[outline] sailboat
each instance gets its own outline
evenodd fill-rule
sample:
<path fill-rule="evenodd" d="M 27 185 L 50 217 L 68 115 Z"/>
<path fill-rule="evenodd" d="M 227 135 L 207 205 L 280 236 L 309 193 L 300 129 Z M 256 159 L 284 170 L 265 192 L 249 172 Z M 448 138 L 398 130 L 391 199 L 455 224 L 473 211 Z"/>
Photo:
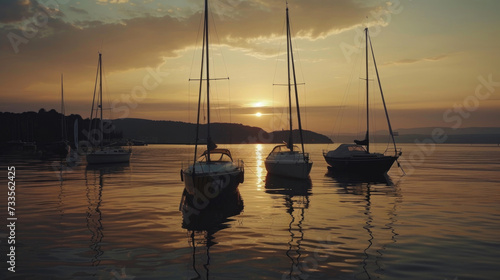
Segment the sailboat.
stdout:
<path fill-rule="evenodd" d="M 75 119 L 73 126 L 73 130 L 74 146 L 76 148 L 72 149 L 70 145 L 69 147 L 69 151 L 66 157 L 66 162 L 69 166 L 73 166 L 80 162 L 81 161 L 80 157 L 78 153 L 79 148 L 78 133 L 79 135 L 78 124 L 78 119 Z"/>
<path fill-rule="evenodd" d="M 205 0 L 204 15 L 203 46 L 202 53 L 200 77 L 197 125 L 196 132 L 194 156 L 193 163 L 186 168 L 181 170 L 181 179 L 185 184 L 185 189 L 189 195 L 193 195 L 210 199 L 218 197 L 219 193 L 229 191 L 234 191 L 244 179 L 244 168 L 243 161 L 238 160 L 235 164 L 233 160 L 230 150 L 218 148 L 216 144 L 212 141 L 210 126 L 210 84 L 209 41 L 208 10 L 208 1 Z M 206 110 L 207 130 L 206 149 L 197 159 L 197 154 L 199 139 L 201 102 L 202 98 L 202 89 L 204 80 L 206 83 Z M 206 72 L 205 78 L 203 78 L 204 64 Z"/>
<path fill-rule="evenodd" d="M 97 97 L 97 108 L 94 107 L 95 104 L 96 92 L 94 88 L 94 96 L 90 118 L 90 123 L 89 134 L 91 133 L 93 121 L 97 118 L 97 124 L 99 127 L 97 128 L 98 136 L 97 144 L 86 156 L 87 164 L 99 164 L 118 163 L 129 162 L 131 154 L 131 150 L 126 150 L 120 147 L 104 146 L 103 119 L 102 94 L 102 54 L 99 52 L 98 68 L 97 72 L 99 79 L 99 91 Z M 95 89 L 97 86 L 97 76 L 96 79 L 96 84 Z M 92 139 L 90 134 L 88 139 Z"/>
<path fill-rule="evenodd" d="M 65 111 L 64 98 L 63 75 L 62 73 L 61 75 L 61 140 L 52 144 L 48 148 L 49 153 L 53 153 L 57 155 L 62 159 L 66 157 L 69 153 L 71 148 L 69 144 L 67 135 L 66 130 L 67 130 L 66 123 Z"/>
<path fill-rule="evenodd" d="M 293 55 L 292 43 L 289 18 L 288 6 L 286 7 L 287 51 L 288 89 L 288 98 L 289 133 L 289 138 L 287 143 L 275 146 L 265 160 L 265 166 L 268 174 L 294 178 L 300 179 L 304 179 L 308 178 L 313 163 L 309 156 L 309 154 L 304 152 L 304 145 L 302 128 L 300 114 L 297 85 Z M 301 144 L 301 151 L 293 142 L 292 106 L 292 96 L 291 71 L 293 75 L 293 84 L 295 93 L 295 97 L 299 131 Z"/>
<path fill-rule="evenodd" d="M 365 28 L 366 48 L 366 132 L 365 139 L 361 140 L 354 140 L 354 144 L 342 144 L 336 149 L 332 151 L 323 152 L 323 156 L 334 172 L 339 172 L 352 173 L 362 175 L 379 174 L 383 174 L 387 173 L 393 164 L 399 157 L 403 153 L 397 148 L 386 105 L 383 93 L 378 71 L 370 38 L 368 32 L 368 28 Z M 381 95 L 389 132 L 393 143 L 394 151 L 387 151 L 383 153 L 376 153 L 370 152 L 370 136 L 369 113 L 369 83 L 368 70 L 369 52 L 368 43 L 369 43 Z"/>

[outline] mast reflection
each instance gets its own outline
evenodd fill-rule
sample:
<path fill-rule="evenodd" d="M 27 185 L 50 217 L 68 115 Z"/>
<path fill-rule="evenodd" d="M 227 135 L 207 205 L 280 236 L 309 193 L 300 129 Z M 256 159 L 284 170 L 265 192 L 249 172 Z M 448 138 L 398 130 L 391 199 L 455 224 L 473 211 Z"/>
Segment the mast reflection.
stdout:
<path fill-rule="evenodd" d="M 197 260 L 200 260 L 202 268 L 205 272 L 205 279 L 209 279 L 210 265 L 210 248 L 217 243 L 214 236 L 217 232 L 230 227 L 231 217 L 238 215 L 243 211 L 244 207 L 243 201 L 238 188 L 231 192 L 222 193 L 213 200 L 204 200 L 198 197 L 190 195 L 185 189 L 183 192 L 179 208 L 183 215 L 182 227 L 188 230 L 190 244 L 193 248 L 192 259 L 192 263 L 193 269 L 197 276 L 191 279 L 202 279 L 199 269 L 200 264 L 197 265 Z M 197 247 L 201 250 L 205 249 L 205 254 L 198 254 Z"/>
<path fill-rule="evenodd" d="M 91 261 L 92 266 L 98 266 L 101 261 L 101 256 L 105 253 L 101 248 L 101 244 L 104 237 L 104 229 L 102 221 L 102 214 L 100 208 L 103 199 L 104 175 L 114 173 L 123 172 L 125 168 L 129 166 L 128 162 L 121 164 L 88 166 L 85 171 L 86 191 L 86 196 L 88 201 L 87 214 L 86 212 L 87 227 L 91 233 L 90 243 L 89 248 L 94 252 Z"/>
<path fill-rule="evenodd" d="M 290 233 L 290 239 L 288 243 L 288 248 L 286 255 L 291 261 L 289 275 L 284 275 L 285 279 L 302 279 L 301 276 L 304 272 L 302 262 L 301 264 L 302 249 L 301 244 L 304 239 L 303 223 L 305 218 L 305 209 L 309 208 L 312 183 L 310 178 L 300 180 L 281 177 L 268 174 L 266 177 L 266 193 L 282 195 L 285 201 L 284 204 L 287 210 L 286 212 L 290 215 L 290 220 L 288 228 L 288 232 Z"/>
<path fill-rule="evenodd" d="M 387 174 L 383 175 L 370 175 L 340 174 L 329 171 L 326 176 L 334 179 L 338 184 L 342 193 L 363 197 L 364 205 L 363 213 L 365 217 L 365 221 L 362 227 L 368 236 L 366 247 L 363 250 L 363 258 L 361 263 L 364 277 L 360 275 L 357 276 L 367 279 L 378 278 L 383 270 L 382 266 L 384 251 L 389 243 L 396 243 L 398 235 L 393 226 L 397 221 L 397 207 L 400 202 L 401 194 L 399 186 L 394 184 L 391 178 Z M 386 204 L 386 206 L 392 205 L 392 209 L 384 211 L 389 221 L 381 227 L 376 218 L 380 216 L 380 210 L 378 210 L 378 216 L 375 210 L 384 207 L 380 200 L 372 201 L 377 195 L 382 198 L 395 197 L 394 201 Z M 384 238 L 383 234 L 390 232 L 391 238 Z M 372 210 L 372 203 L 378 203 Z"/>
<path fill-rule="evenodd" d="M 92 234 L 90 239 L 91 243 L 89 247 L 94 253 L 94 255 L 91 260 L 91 264 L 94 266 L 98 266 L 100 263 L 100 257 L 104 253 L 101 249 L 101 243 L 104 236 L 103 232 L 102 215 L 100 208 L 102 201 L 103 177 L 103 170 L 91 170 L 94 176 L 91 178 L 91 182 L 87 181 L 86 195 L 88 202 L 88 206 L 86 215 L 87 223 L 87 227 Z"/>

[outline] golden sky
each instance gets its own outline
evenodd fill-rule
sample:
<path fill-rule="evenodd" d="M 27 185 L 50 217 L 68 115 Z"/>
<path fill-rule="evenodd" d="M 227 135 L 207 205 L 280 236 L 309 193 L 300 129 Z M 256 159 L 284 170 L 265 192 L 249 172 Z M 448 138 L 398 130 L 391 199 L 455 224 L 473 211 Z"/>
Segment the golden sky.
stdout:
<path fill-rule="evenodd" d="M 289 4 L 298 81 L 301 108 L 305 128 L 328 134 L 338 122 L 346 125 L 345 132 L 357 131 L 364 125 L 358 121 L 358 105 L 364 105 L 364 69 L 363 28 L 369 27 L 389 113 L 395 129 L 432 126 L 445 127 L 460 126 L 500 126 L 500 16 L 500 2 L 493 0 L 392 0 L 388 1 L 330 0 L 290 0 Z M 201 53 L 201 25 L 203 0 L 79 0 L 12 0 L 0 2 L 0 112 L 37 111 L 41 108 L 60 110 L 60 74 L 64 74 L 66 112 L 89 117 L 99 51 L 103 53 L 105 80 L 104 93 L 113 118 L 142 118 L 158 120 L 195 121 L 198 83 L 187 80 L 199 78 Z M 285 1 L 279 0 L 209 0 L 212 77 L 230 79 L 214 82 L 211 100 L 213 122 L 232 122 L 261 127 L 268 131 L 286 128 L 286 87 L 272 85 L 286 83 L 286 42 L 284 37 Z M 374 108 L 379 108 L 379 93 L 374 91 Z M 376 79 L 369 82 L 371 88 L 378 88 Z"/>

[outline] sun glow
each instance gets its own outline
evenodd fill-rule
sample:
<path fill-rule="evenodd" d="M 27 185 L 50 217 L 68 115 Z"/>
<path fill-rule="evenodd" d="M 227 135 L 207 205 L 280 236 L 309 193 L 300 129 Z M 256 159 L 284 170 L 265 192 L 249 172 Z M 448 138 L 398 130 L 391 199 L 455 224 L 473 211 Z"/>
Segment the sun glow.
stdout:
<path fill-rule="evenodd" d="M 255 114 L 256 117 L 261 117 L 262 115 L 262 113 L 258 112 L 256 113 Z"/>
<path fill-rule="evenodd" d="M 268 107 L 271 103 L 271 101 L 265 100 L 261 100 L 263 101 L 258 101 L 247 103 L 246 102 L 245 107 L 256 108 L 261 108 Z"/>

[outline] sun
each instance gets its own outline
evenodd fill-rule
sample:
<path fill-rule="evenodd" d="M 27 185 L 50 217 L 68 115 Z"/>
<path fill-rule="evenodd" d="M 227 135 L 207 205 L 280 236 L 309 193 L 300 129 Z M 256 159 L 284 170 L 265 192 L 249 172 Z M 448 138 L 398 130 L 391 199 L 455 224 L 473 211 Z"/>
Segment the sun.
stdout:
<path fill-rule="evenodd" d="M 258 112 L 256 113 L 255 114 L 256 117 L 261 117 L 262 115 L 262 113 Z"/>

